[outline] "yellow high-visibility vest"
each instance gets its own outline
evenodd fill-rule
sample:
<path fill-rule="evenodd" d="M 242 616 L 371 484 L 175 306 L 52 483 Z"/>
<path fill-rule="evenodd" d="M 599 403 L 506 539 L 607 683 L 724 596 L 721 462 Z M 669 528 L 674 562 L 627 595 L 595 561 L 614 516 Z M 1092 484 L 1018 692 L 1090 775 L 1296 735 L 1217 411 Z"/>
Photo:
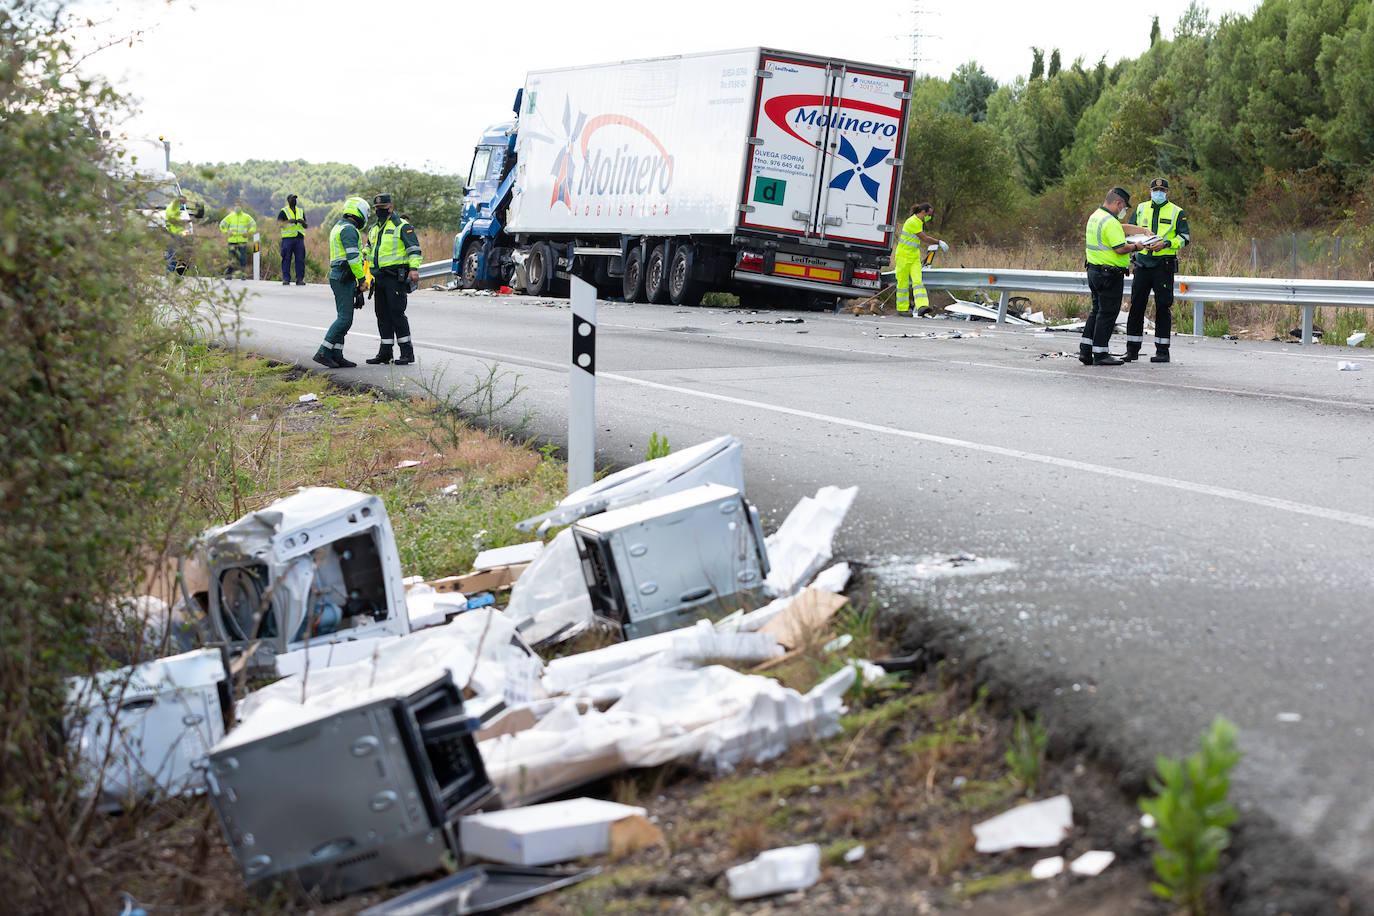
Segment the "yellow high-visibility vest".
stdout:
<path fill-rule="evenodd" d="M 1130 262 L 1128 254 L 1117 253 L 1114 248 L 1126 242 L 1124 230 L 1117 217 L 1104 207 L 1098 207 L 1087 220 L 1085 236 L 1087 264 L 1113 266 L 1124 268 L 1129 267 Z"/>

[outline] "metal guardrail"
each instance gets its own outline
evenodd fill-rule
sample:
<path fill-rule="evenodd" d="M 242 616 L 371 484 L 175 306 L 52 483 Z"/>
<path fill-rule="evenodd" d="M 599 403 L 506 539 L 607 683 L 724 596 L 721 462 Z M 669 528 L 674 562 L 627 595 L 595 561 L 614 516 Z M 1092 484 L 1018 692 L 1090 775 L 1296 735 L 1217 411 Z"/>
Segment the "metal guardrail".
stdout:
<path fill-rule="evenodd" d="M 441 261 L 428 262 L 421 265 L 418 272 L 420 279 L 428 279 L 452 273 L 453 267 L 453 262 L 452 257 Z"/>
<path fill-rule="evenodd" d="M 1197 276 L 1176 276 L 1175 298 L 1193 302 L 1194 335 L 1199 335 L 1204 326 L 1204 308 L 1207 303 L 1236 302 L 1262 302 L 1302 306 L 1302 343 L 1311 344 L 1315 310 L 1317 306 L 1374 307 L 1374 282 Z M 1012 292 L 1036 292 L 1090 295 L 1084 273 L 1003 269 L 928 268 L 923 271 L 923 283 L 929 289 L 979 289 L 1000 292 L 997 322 L 1004 323 Z M 1128 297 L 1131 289 L 1131 280 L 1128 276 L 1123 293 Z"/>

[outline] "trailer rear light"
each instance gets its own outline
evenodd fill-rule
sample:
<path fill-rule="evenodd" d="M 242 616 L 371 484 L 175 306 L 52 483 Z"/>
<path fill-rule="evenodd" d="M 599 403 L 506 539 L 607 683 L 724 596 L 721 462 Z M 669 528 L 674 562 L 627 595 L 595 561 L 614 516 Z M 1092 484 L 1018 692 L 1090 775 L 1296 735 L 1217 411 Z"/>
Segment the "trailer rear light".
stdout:
<path fill-rule="evenodd" d="M 859 269 L 853 270 L 853 278 L 857 280 L 863 280 L 876 281 L 880 278 L 878 270 Z"/>
<path fill-rule="evenodd" d="M 763 269 L 764 260 L 763 256 L 746 252 L 741 252 L 737 266 L 739 270 L 762 273 Z"/>

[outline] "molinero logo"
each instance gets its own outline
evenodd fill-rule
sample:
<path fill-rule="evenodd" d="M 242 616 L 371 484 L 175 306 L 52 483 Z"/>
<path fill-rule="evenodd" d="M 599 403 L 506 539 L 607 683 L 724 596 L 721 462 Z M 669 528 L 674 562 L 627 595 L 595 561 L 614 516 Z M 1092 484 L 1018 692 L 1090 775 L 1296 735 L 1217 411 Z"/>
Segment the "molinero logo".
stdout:
<path fill-rule="evenodd" d="M 665 195 L 671 186 L 674 170 L 674 158 L 650 129 L 635 119 L 619 114 L 604 114 L 589 118 L 581 112 L 573 119 L 570 104 L 565 102 L 563 145 L 553 165 L 554 185 L 550 208 L 561 202 L 570 210 L 574 209 L 572 198 Z M 598 137 L 598 133 L 609 128 L 615 129 Z"/>
<path fill-rule="evenodd" d="M 799 94 L 773 97 L 764 104 L 764 111 L 769 120 L 787 133 L 804 143 L 811 143 L 796 132 L 799 126 L 829 128 L 878 138 L 895 139 L 898 133 L 901 114 L 900 110 L 854 99 L 840 99 L 837 106 L 833 97 Z"/>

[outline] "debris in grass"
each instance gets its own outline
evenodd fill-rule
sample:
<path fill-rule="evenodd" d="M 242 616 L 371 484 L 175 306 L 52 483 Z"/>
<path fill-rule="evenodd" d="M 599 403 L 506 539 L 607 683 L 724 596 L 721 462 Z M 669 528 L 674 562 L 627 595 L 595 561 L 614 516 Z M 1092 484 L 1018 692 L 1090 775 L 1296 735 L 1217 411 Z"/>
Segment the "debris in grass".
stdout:
<path fill-rule="evenodd" d="M 1038 880 L 1043 880 L 1057 876 L 1063 872 L 1065 864 L 1063 856 L 1055 856 L 1038 860 L 1032 866 L 1030 872 L 1032 877 Z"/>
<path fill-rule="evenodd" d="M 1092 850 L 1082 854 L 1069 864 L 1069 869 L 1072 874 L 1090 877 L 1096 876 L 1110 866 L 1116 857 L 1115 852 L 1103 850 Z"/>
<path fill-rule="evenodd" d="M 1000 852 L 1017 848 L 1042 848 L 1056 846 L 1065 840 L 1072 828 L 1072 805 L 1067 795 L 1059 795 L 1052 798 L 1019 806 L 973 826 L 976 851 L 984 853 Z"/>
<path fill-rule="evenodd" d="M 726 874 L 731 898 L 736 901 L 804 889 L 813 885 L 819 880 L 820 848 L 818 844 L 812 843 L 798 846 L 776 848 L 762 852 L 753 861 L 727 869 Z"/>

